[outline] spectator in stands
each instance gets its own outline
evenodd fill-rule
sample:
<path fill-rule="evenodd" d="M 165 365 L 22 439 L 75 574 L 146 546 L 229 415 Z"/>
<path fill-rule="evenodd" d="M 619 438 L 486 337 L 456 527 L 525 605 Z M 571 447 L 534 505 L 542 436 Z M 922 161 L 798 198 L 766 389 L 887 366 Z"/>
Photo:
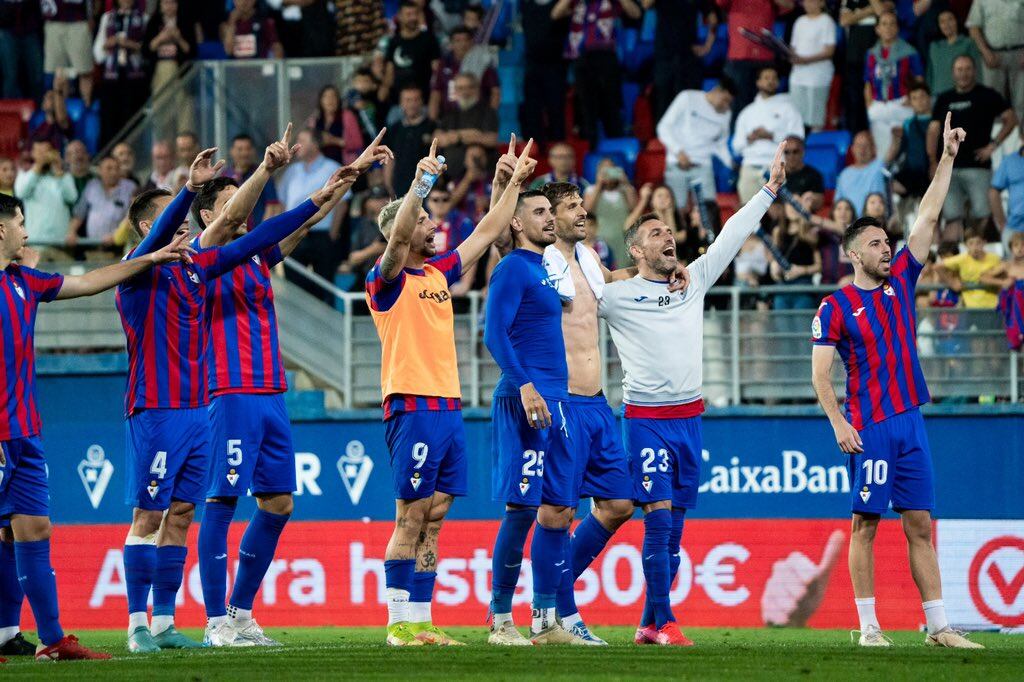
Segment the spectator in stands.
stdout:
<path fill-rule="evenodd" d="M 334 54 L 334 35 L 327 27 L 332 26 L 335 21 L 333 12 L 336 10 L 333 1 L 323 0 L 266 0 L 266 5 L 274 11 L 275 24 L 286 56 L 294 58 L 307 58 L 328 56 Z"/>
<path fill-rule="evenodd" d="M 728 47 L 727 58 L 723 73 L 731 77 L 736 84 L 737 95 L 733 104 L 733 111 L 737 114 L 751 103 L 760 90 L 758 83 L 763 69 L 774 64 L 774 54 L 766 48 L 742 37 L 738 29 L 742 27 L 756 33 L 762 29 L 773 30 L 774 23 L 779 15 L 790 11 L 794 6 L 794 0 L 716 0 L 719 7 L 726 11 L 725 21 L 728 27 Z"/>
<path fill-rule="evenodd" d="M 485 16 L 485 9 L 479 4 L 471 4 L 467 2 L 465 8 L 462 13 L 462 24 L 466 26 L 476 34 L 482 29 Z"/>
<path fill-rule="evenodd" d="M 485 102 L 481 101 L 479 82 L 473 74 L 462 73 L 456 77 L 454 86 L 458 107 L 440 119 L 436 135 L 439 148 L 443 150 L 451 177 L 459 180 L 465 171 L 465 157 L 467 148 L 471 145 L 480 145 L 491 157 L 497 146 L 498 121 L 496 112 Z"/>
<path fill-rule="evenodd" d="M 1011 100 L 1015 111 L 1024 111 L 1024 3 L 1007 0 L 973 0 L 966 24 L 972 37 L 981 53 L 984 61 L 983 79 L 986 85 Z"/>
<path fill-rule="evenodd" d="M 599 228 L 599 237 L 607 243 L 614 259 L 619 260 L 625 259 L 627 252 L 625 247 L 623 227 L 629 214 L 637 202 L 637 194 L 623 169 L 615 165 L 611 159 L 605 158 L 598 164 L 596 182 L 585 190 L 583 197 L 584 209 L 597 217 Z"/>
<path fill-rule="evenodd" d="M 789 136 L 803 137 L 804 131 L 803 121 L 788 95 L 778 95 L 779 79 L 777 70 L 773 67 L 765 67 L 758 72 L 756 84 L 758 91 L 757 97 L 741 111 L 736 121 L 732 144 L 733 151 L 743 158 L 737 186 L 740 201 L 744 204 L 760 190 L 764 183 L 763 174 L 768 167 L 780 143 Z"/>
<path fill-rule="evenodd" d="M 886 194 L 881 192 L 870 192 L 866 198 L 864 204 L 859 213 L 859 217 L 870 217 L 879 221 L 891 236 L 898 240 L 902 235 L 903 231 L 898 219 L 892 210 Z"/>
<path fill-rule="evenodd" d="M 378 96 L 380 83 L 369 66 L 359 67 L 352 78 L 351 86 L 346 95 L 346 104 L 358 117 L 364 139 L 372 140 L 383 125 L 387 112 L 386 106 Z"/>
<path fill-rule="evenodd" d="M 101 107 L 101 147 L 109 142 L 126 125 L 142 106 L 148 97 L 149 91 L 143 59 L 143 47 L 145 31 L 145 16 L 133 0 L 116 0 L 116 8 L 104 13 L 100 22 L 97 39 L 96 61 L 103 65 L 102 96 L 106 105 Z"/>
<path fill-rule="evenodd" d="M 837 178 L 835 199 L 848 199 L 858 211 L 862 210 L 868 195 L 873 192 L 885 193 L 886 182 L 883 172 L 884 168 L 882 159 L 876 158 L 874 142 L 869 132 L 861 131 L 854 136 L 850 149 L 853 159 L 853 163 L 844 168 Z"/>
<path fill-rule="evenodd" d="M 384 9 L 380 0 L 335 0 L 336 37 L 335 52 L 336 56 L 362 55 L 371 52 L 388 29 L 387 21 L 384 17 Z"/>
<path fill-rule="evenodd" d="M 586 218 L 586 237 L 583 243 L 595 251 L 600 259 L 603 265 L 610 270 L 616 269 L 616 262 L 609 246 L 599 235 L 599 225 L 596 216 L 588 214 Z"/>
<path fill-rule="evenodd" d="M 904 121 L 902 127 L 894 131 L 895 135 L 886 163 L 887 166 L 895 166 L 897 169 L 894 175 L 893 191 L 904 197 L 922 197 L 929 183 L 929 155 L 927 149 L 927 132 L 932 116 L 932 101 L 928 86 L 923 81 L 917 80 L 910 88 L 908 98 L 913 114 Z"/>
<path fill-rule="evenodd" d="M 176 173 L 175 157 L 172 151 L 170 143 L 166 141 L 157 141 L 152 145 L 150 166 L 152 170 L 149 178 L 143 186 L 142 191 L 159 188 L 170 190 L 174 183 L 174 177 Z"/>
<path fill-rule="evenodd" d="M 341 165 L 321 154 L 321 139 L 318 131 L 307 128 L 300 132 L 297 138 L 300 149 L 294 160 L 285 170 L 280 178 L 277 188 L 283 210 L 290 210 L 297 207 L 318 188 L 323 186 Z M 341 223 L 348 205 L 343 201 L 321 221 L 312 227 L 309 234 L 294 251 L 292 257 L 305 265 L 311 265 L 317 274 L 329 281 L 333 281 L 334 274 L 347 246 L 341 243 Z"/>
<path fill-rule="evenodd" d="M 725 75 L 709 92 L 693 89 L 680 92 L 657 124 L 657 137 L 666 149 L 665 181 L 680 202 L 686 203 L 694 183 L 701 183 L 705 200 L 713 202 L 716 190 L 712 157 L 716 156 L 729 167 L 734 163 L 727 146 L 731 117 L 731 106 L 736 93 L 735 84 Z"/>
<path fill-rule="evenodd" d="M 398 30 L 389 38 L 385 52 L 385 70 L 380 95 L 381 101 L 390 102 L 406 85 L 414 85 L 420 89 L 425 101 L 429 101 L 430 81 L 441 55 L 438 41 L 434 34 L 424 26 L 424 12 L 413 0 L 402 0 L 396 19 Z"/>
<path fill-rule="evenodd" d="M 871 130 L 879 155 L 884 158 L 888 154 L 893 135 L 892 129 L 901 127 L 904 120 L 914 113 L 907 103 L 907 95 L 913 79 L 923 76 L 923 67 L 919 56 L 914 48 L 899 36 L 899 28 L 895 12 L 884 12 L 878 19 L 876 30 L 878 41 L 868 52 L 865 64 L 864 79 L 864 96 Z"/>
<path fill-rule="evenodd" d="M 113 244 L 113 235 L 119 224 L 126 216 L 134 194 L 135 185 L 122 177 L 119 163 L 111 156 L 106 156 L 100 160 L 98 167 L 98 177 L 91 180 L 79 197 L 73 211 L 73 216 L 68 226 L 66 245 L 73 248 L 77 245 L 80 235 L 87 239 L 107 245 Z M 79 231 L 84 227 L 84 233 Z"/>
<path fill-rule="evenodd" d="M 532 137 L 539 146 L 565 139 L 565 104 L 567 85 L 567 64 L 564 54 L 564 45 L 567 39 L 569 27 L 568 15 L 554 18 L 553 13 L 558 6 L 549 0 L 520 0 L 519 6 L 525 46 L 524 61 L 523 101 L 520 117 L 523 134 L 528 138 Z"/>
<path fill-rule="evenodd" d="M 833 59 L 836 43 L 836 23 L 826 12 L 824 0 L 803 0 L 805 14 L 797 19 L 794 25 L 790 43 L 795 56 L 792 61 L 793 67 L 790 76 L 790 92 L 796 108 L 800 113 L 806 127 L 813 131 L 821 130 L 825 123 L 825 114 L 834 73 Z"/>
<path fill-rule="evenodd" d="M 95 177 L 91 168 L 91 160 L 87 148 L 81 140 L 73 140 L 66 145 L 64 157 L 66 168 L 75 186 L 76 196 L 80 196 L 89 182 Z"/>
<path fill-rule="evenodd" d="M 121 177 L 133 183 L 136 187 L 140 187 L 141 183 L 136 175 L 136 158 L 134 150 L 126 141 L 116 144 L 112 151 L 112 155 L 119 165 Z"/>
<path fill-rule="evenodd" d="M 343 165 L 354 161 L 362 150 L 364 145 L 358 118 L 349 108 L 343 107 L 340 93 L 334 85 L 326 85 L 319 91 L 317 111 L 312 114 L 307 121 L 306 126 L 318 130 L 323 141 L 322 153 L 327 157 Z"/>
<path fill-rule="evenodd" d="M 802 197 L 810 192 L 810 204 L 812 213 L 819 211 L 824 203 L 824 182 L 822 174 L 816 169 L 805 163 L 805 141 L 801 136 L 791 135 L 786 138 L 786 147 L 784 151 L 786 167 L 786 188 L 797 197 Z"/>
<path fill-rule="evenodd" d="M 893 8 L 893 3 L 886 0 L 842 0 L 839 21 L 840 25 L 846 29 L 845 65 L 843 75 L 843 108 L 847 129 L 856 132 L 866 129 L 868 125 L 863 86 L 866 55 L 877 39 L 875 31 L 879 15 Z"/>
<path fill-rule="evenodd" d="M 48 140 L 38 140 L 32 143 L 31 154 L 33 164 L 30 169 L 19 174 L 15 182 L 15 195 L 24 202 L 25 224 L 30 244 L 50 246 L 63 244 L 71 216 L 70 208 L 78 198 L 73 180 L 65 171 L 60 155 Z M 44 257 L 51 257 L 53 252 L 44 252 Z"/>
<path fill-rule="evenodd" d="M 11 197 L 15 196 L 14 184 L 17 174 L 17 169 L 13 160 L 8 158 L 0 158 L 0 193 Z"/>
<path fill-rule="evenodd" d="M 0 0 L 0 77 L 2 84 L 0 95 L 4 99 L 31 99 L 38 102 L 43 92 L 43 57 L 40 36 L 42 21 L 39 3 L 32 0 Z"/>
<path fill-rule="evenodd" d="M 775 227 L 772 233 L 772 239 L 779 251 L 788 261 L 791 267 L 784 271 L 778 261 L 773 261 L 770 267 L 770 272 L 774 280 L 780 284 L 799 285 L 813 285 L 813 277 L 821 272 L 822 262 L 819 247 L 818 229 L 805 220 L 791 205 L 785 204 L 785 220 Z M 817 301 L 813 293 L 805 292 L 792 294 L 775 294 L 774 310 L 809 310 L 815 308 Z M 805 209 L 810 211 L 810 201 L 801 200 Z"/>
<path fill-rule="evenodd" d="M 428 196 L 425 207 L 437 226 L 434 238 L 435 247 L 438 253 L 443 253 L 455 249 L 467 238 L 471 235 L 474 229 L 474 224 L 470 217 L 460 209 L 452 200 L 452 193 L 448 187 L 436 184 Z"/>
<path fill-rule="evenodd" d="M 69 79 L 78 78 L 79 91 L 86 105 L 90 107 L 93 99 L 93 37 L 90 25 L 92 4 L 86 0 L 48 0 L 40 3 L 44 20 L 44 69 L 46 73 L 56 76 L 58 70 L 62 70 Z"/>
<path fill-rule="evenodd" d="M 1004 156 L 994 175 L 989 193 L 990 206 L 996 226 L 1001 232 L 1003 244 L 1007 245 L 1014 234 L 1024 234 L 1024 146 L 1018 152 Z M 1001 192 L 1008 192 L 1008 211 L 1004 211 Z"/>
<path fill-rule="evenodd" d="M 998 302 L 998 283 L 991 283 L 984 281 L 984 276 L 990 271 L 1000 266 L 1001 260 L 998 256 L 985 250 L 986 241 L 982 229 L 972 226 L 964 231 L 965 252 L 942 259 L 941 264 L 943 269 L 958 276 L 961 282 L 968 285 L 989 284 L 988 288 L 964 290 L 962 294 L 965 309 L 995 309 Z"/>
<path fill-rule="evenodd" d="M 408 190 L 415 175 L 416 165 L 426 154 L 429 149 L 437 124 L 427 116 L 422 94 L 418 87 L 410 86 L 404 87 L 399 96 L 399 103 L 402 113 L 402 118 L 397 124 L 389 126 L 384 142 L 395 154 L 395 160 L 384 167 L 385 182 L 394 196 L 403 196 Z"/>
<path fill-rule="evenodd" d="M 743 286 L 755 288 L 763 284 L 772 284 L 769 273 L 771 259 L 770 254 L 759 236 L 752 234 L 746 239 L 733 263 L 735 283 L 738 286 Z"/>
<path fill-rule="evenodd" d="M 246 134 L 239 134 L 233 138 L 229 152 L 231 166 L 225 171 L 224 175 L 234 180 L 240 187 L 253 174 L 259 165 L 256 155 L 255 145 L 251 137 Z M 276 189 L 275 181 L 272 177 L 266 183 L 248 219 L 248 225 L 252 227 L 282 212 Z"/>
<path fill-rule="evenodd" d="M 955 160 L 949 190 L 943 208 L 943 216 L 946 220 L 945 239 L 957 239 L 968 215 L 977 220 L 987 219 L 990 214 L 988 191 L 992 181 L 991 159 L 994 152 L 1015 129 L 1018 122 L 1017 116 L 1002 95 L 990 88 L 977 82 L 975 62 L 970 56 L 964 55 L 954 60 L 953 75 L 955 89 L 941 94 L 937 98 L 928 132 L 928 151 L 931 168 L 935 168 L 943 123 L 948 112 L 952 117 L 951 126 L 963 128 L 968 134 Z M 1003 125 L 996 137 L 992 138 L 993 124 L 999 119 Z M 970 212 L 965 211 L 969 200 Z"/>
<path fill-rule="evenodd" d="M 616 50 L 616 22 L 622 14 L 632 19 L 640 19 L 643 11 L 635 0 L 558 0 L 552 9 L 552 18 L 558 19 L 570 18 L 567 57 L 574 62 L 575 85 L 579 104 L 576 110 L 581 136 L 595 146 L 598 140 L 598 124 L 602 123 L 605 137 L 616 138 L 624 135 L 622 116 L 622 69 Z"/>
<path fill-rule="evenodd" d="M 443 115 L 455 110 L 458 106 L 454 85 L 455 76 L 460 73 L 473 71 L 465 68 L 464 59 L 473 47 L 473 32 L 465 26 L 458 26 L 450 33 L 450 46 L 437 63 L 432 79 L 429 106 L 429 115 L 436 121 Z M 473 73 L 478 77 L 481 88 L 481 99 L 489 104 L 491 108 L 497 110 L 502 98 L 496 70 L 490 66 L 485 66 L 480 73 Z"/>
<path fill-rule="evenodd" d="M 66 103 L 67 80 L 62 77 L 58 77 L 54 79 L 53 89 L 46 92 L 43 98 L 41 108 L 44 115 L 43 121 L 31 133 L 31 139 L 48 139 L 56 150 L 62 150 L 68 140 L 74 136 L 73 125 L 68 115 Z"/>
<path fill-rule="evenodd" d="M 475 223 L 480 221 L 489 209 L 492 185 L 489 170 L 492 164 L 488 157 L 488 151 L 479 145 L 469 145 L 466 150 L 464 163 L 465 171 L 457 182 L 448 182 L 452 195 L 452 203 L 460 208 Z"/>
<path fill-rule="evenodd" d="M 198 136 L 194 131 L 187 130 L 179 133 L 175 138 L 175 154 L 178 174 L 187 176 L 189 168 L 200 151 L 199 140 Z"/>
<path fill-rule="evenodd" d="M 580 188 L 581 195 L 591 184 L 576 172 L 576 158 L 575 149 L 568 143 L 560 142 L 552 145 L 548 153 L 548 163 L 551 168 L 549 172 L 535 179 L 529 188 L 533 190 L 540 189 L 545 183 L 564 182 L 573 184 Z"/>
<path fill-rule="evenodd" d="M 688 90 L 701 90 L 704 68 L 702 60 L 711 50 L 715 42 L 719 16 L 713 11 L 704 11 L 704 22 L 707 27 L 707 35 L 703 43 L 698 43 L 697 26 L 702 10 L 707 9 L 705 0 L 640 0 L 644 9 L 655 9 L 656 19 L 654 40 L 653 113 L 655 120 L 660 120 L 678 93 Z"/>
<path fill-rule="evenodd" d="M 339 267 L 339 272 L 354 274 L 352 289 L 358 291 L 363 289 L 365 277 L 373 267 L 378 258 L 382 256 L 386 247 L 386 242 L 377 225 L 377 218 L 381 210 L 390 200 L 390 196 L 384 188 L 374 187 L 367 191 L 360 204 L 358 214 L 351 217 L 350 253 Z"/>
<path fill-rule="evenodd" d="M 257 11 L 256 0 L 235 0 L 235 6 L 221 28 L 221 36 L 225 51 L 230 59 L 261 59 L 270 58 L 281 59 L 285 56 L 284 49 L 279 39 L 276 25 L 273 19 L 261 11 Z"/>
<path fill-rule="evenodd" d="M 943 37 L 930 44 L 928 50 L 927 81 L 931 92 L 937 95 L 953 88 L 952 67 L 956 58 L 962 55 L 970 55 L 978 64 L 981 59 L 981 54 L 974 41 L 961 33 L 956 16 L 951 10 L 945 10 L 938 15 L 938 24 Z"/>
<path fill-rule="evenodd" d="M 853 266 L 842 246 L 842 241 L 846 228 L 856 220 L 857 213 L 852 203 L 846 199 L 838 199 L 833 205 L 829 219 L 822 219 L 815 216 L 813 221 L 819 228 L 819 248 L 822 263 L 821 284 L 833 284 L 844 286 L 853 280 Z"/>
<path fill-rule="evenodd" d="M 151 92 L 155 94 L 175 79 L 181 65 L 196 57 L 197 40 L 194 22 L 188 22 L 186 14 L 180 11 L 178 0 L 160 0 L 159 9 L 150 16 L 147 23 L 143 40 L 144 53 L 152 73 L 150 86 Z M 179 109 L 176 116 L 178 128 L 183 129 L 189 127 L 193 114 L 191 101 L 180 98 L 174 102 Z"/>

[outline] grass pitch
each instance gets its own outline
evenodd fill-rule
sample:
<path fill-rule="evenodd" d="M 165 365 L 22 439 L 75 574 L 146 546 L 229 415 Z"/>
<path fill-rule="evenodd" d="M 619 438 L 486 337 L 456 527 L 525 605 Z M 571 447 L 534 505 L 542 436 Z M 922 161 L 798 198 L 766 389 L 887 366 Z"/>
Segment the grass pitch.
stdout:
<path fill-rule="evenodd" d="M 887 650 L 862 649 L 851 644 L 847 631 L 760 629 L 684 629 L 697 644 L 692 650 L 632 645 L 633 628 L 596 626 L 595 631 L 612 644 L 606 648 L 578 647 L 500 648 L 487 646 L 484 628 L 453 628 L 448 631 L 468 643 L 470 647 L 393 649 L 383 645 L 384 628 L 271 628 L 266 632 L 286 645 L 276 649 L 211 649 L 192 652 L 166 652 L 152 656 L 131 656 L 124 650 L 124 631 L 85 631 L 76 633 L 85 645 L 115 654 L 115 660 L 45 664 L 25 659 L 12 659 L 0 668 L 0 679 L 86 679 L 152 681 L 161 680 L 241 680 L 274 679 L 283 682 L 329 679 L 475 680 L 630 680 L 660 678 L 709 680 L 813 678 L 831 680 L 919 680 L 964 679 L 991 681 L 1024 679 L 1024 636 L 979 633 L 971 637 L 989 648 L 983 651 L 938 650 L 923 644 L 924 635 L 915 631 L 890 633 L 897 645 Z M 201 638 L 201 630 L 184 630 L 191 636 Z"/>

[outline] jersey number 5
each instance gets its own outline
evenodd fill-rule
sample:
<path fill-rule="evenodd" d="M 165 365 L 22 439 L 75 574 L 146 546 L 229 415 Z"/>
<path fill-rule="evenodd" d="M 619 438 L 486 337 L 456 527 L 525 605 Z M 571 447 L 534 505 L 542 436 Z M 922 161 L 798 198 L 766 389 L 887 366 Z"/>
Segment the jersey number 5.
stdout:
<path fill-rule="evenodd" d="M 242 442 L 241 439 L 229 439 L 227 442 L 227 451 L 228 457 L 227 462 L 229 466 L 235 467 L 240 466 L 243 460 L 243 454 L 241 448 L 239 447 Z"/>

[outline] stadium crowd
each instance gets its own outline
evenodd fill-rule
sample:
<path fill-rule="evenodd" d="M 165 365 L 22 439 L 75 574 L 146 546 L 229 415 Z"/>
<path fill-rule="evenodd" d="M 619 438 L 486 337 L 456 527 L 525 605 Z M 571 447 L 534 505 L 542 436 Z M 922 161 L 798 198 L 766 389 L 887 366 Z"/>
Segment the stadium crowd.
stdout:
<path fill-rule="evenodd" d="M 108 258 L 123 251 L 132 237 L 125 218 L 132 195 L 150 187 L 180 188 L 201 143 L 183 112 L 175 138 L 156 142 L 147 161 L 116 136 L 150 94 L 178 78 L 179 66 L 193 59 L 248 59 L 363 55 L 364 61 L 348 83 L 326 83 L 300 137 L 304 154 L 268 184 L 253 217 L 257 220 L 294 207 L 341 164 L 350 162 L 383 125 L 398 163 L 368 174 L 294 255 L 326 279 L 357 290 L 385 245 L 374 223 L 387 198 L 404 193 L 432 136 L 437 136 L 449 168 L 428 199 L 444 250 L 461 244 L 488 209 L 493 162 L 507 131 L 538 140 L 539 183 L 566 180 L 583 188 L 591 243 L 609 267 L 625 261 L 624 228 L 645 211 L 657 211 L 675 229 L 679 258 L 686 263 L 704 251 L 723 221 L 758 191 L 776 144 L 787 141 L 788 189 L 767 215 L 762 234 L 751 238 L 721 281 L 754 288 L 767 284 L 836 284 L 849 282 L 853 269 L 840 248 L 841 231 L 859 215 L 879 216 L 898 242 L 934 169 L 944 114 L 969 133 L 943 213 L 940 258 L 927 277 L 950 290 L 930 294 L 932 305 L 995 308 L 1024 224 L 1024 168 L 1017 115 L 1024 111 L 1024 5 L 1000 0 L 747 0 L 492 0 L 482 6 L 468 0 L 228 0 L 224 3 L 192 0 L 48 0 L 42 3 L 0 0 L 0 48 L 4 105 L 27 99 L 36 105 L 12 158 L 0 161 L 0 190 L 23 201 L 30 238 L 46 260 Z M 255 170 L 263 141 L 241 134 L 230 142 L 228 175 L 242 181 Z M 814 308 L 812 295 L 749 296 L 757 307 Z M 452 293 L 484 288 L 489 267 L 471 268 Z M 987 287 L 961 295 L 964 284 Z"/>

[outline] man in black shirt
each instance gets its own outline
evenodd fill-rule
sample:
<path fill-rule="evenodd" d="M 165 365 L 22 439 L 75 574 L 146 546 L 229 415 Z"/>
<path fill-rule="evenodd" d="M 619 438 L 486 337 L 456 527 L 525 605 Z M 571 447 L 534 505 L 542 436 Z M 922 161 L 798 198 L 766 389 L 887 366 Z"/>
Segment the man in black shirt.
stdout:
<path fill-rule="evenodd" d="M 444 116 L 439 122 L 436 137 L 439 148 L 445 153 L 449 176 L 454 180 L 461 179 L 465 171 L 465 159 L 467 147 L 478 146 L 484 148 L 490 157 L 494 157 L 494 152 L 497 147 L 497 139 L 498 121 L 496 112 L 486 103 L 480 100 L 480 85 L 475 75 L 463 73 L 454 78 L 454 86 L 458 107 Z M 490 159 L 486 165 L 492 165 Z"/>
<path fill-rule="evenodd" d="M 385 53 L 385 76 L 380 98 L 392 103 L 399 93 L 406 85 L 413 85 L 420 88 L 425 102 L 428 97 L 431 78 L 441 55 L 440 47 L 434 34 L 424 27 L 423 11 L 413 0 L 403 0 L 396 18 L 398 30 L 389 40 Z"/>
<path fill-rule="evenodd" d="M 977 82 L 977 68 L 973 58 L 966 54 L 954 59 L 953 68 L 954 89 L 941 94 L 937 97 L 928 131 L 927 148 L 933 176 L 942 142 L 941 133 L 947 114 L 952 116 L 951 127 L 964 129 L 967 134 L 955 159 L 948 193 L 943 206 L 943 216 L 947 222 L 942 237 L 959 241 L 967 215 L 966 204 L 970 202 L 970 217 L 985 221 L 991 214 L 987 196 L 992 177 L 991 155 L 1016 128 L 1018 119 L 1008 102 L 996 91 Z M 1001 120 L 1003 126 L 994 141 L 990 133 L 997 118 Z"/>
<path fill-rule="evenodd" d="M 386 183 L 394 196 L 405 196 L 415 175 L 417 161 L 424 157 L 429 149 L 436 123 L 427 116 L 421 92 L 417 87 L 409 85 L 399 93 L 399 105 L 403 113 L 402 121 L 389 128 L 384 142 L 395 154 L 395 161 L 384 166 Z"/>
<path fill-rule="evenodd" d="M 43 61 L 41 32 L 42 28 L 42 18 L 39 2 L 20 0 L 0 0 L 0 73 L 2 77 L 2 91 L 0 95 L 4 99 L 30 98 L 37 102 L 43 97 Z"/>
<path fill-rule="evenodd" d="M 795 197 L 802 197 L 807 191 L 814 194 L 813 211 L 819 210 L 823 204 L 824 198 L 824 184 L 823 177 L 818 170 L 806 164 L 804 159 L 805 149 L 805 143 L 802 138 L 795 136 L 790 136 L 785 139 L 786 187 Z"/>
<path fill-rule="evenodd" d="M 697 45 L 697 19 L 707 3 L 703 0 L 642 0 L 641 4 L 646 9 L 654 8 L 657 14 L 654 45 L 654 90 L 653 117 L 655 121 L 660 120 L 677 94 L 686 89 L 702 89 L 703 73 L 703 56 L 707 54 L 714 42 L 718 15 L 708 10 L 705 15 L 705 21 L 708 25 L 708 38 L 703 45 Z"/>
<path fill-rule="evenodd" d="M 845 116 L 846 128 L 852 132 L 857 132 L 868 129 L 867 113 L 864 98 L 864 68 L 867 52 L 877 41 L 875 27 L 881 14 L 894 8 L 894 3 L 890 0 L 842 0 L 839 22 L 846 30 L 847 35 L 843 77 L 843 111 Z"/>
<path fill-rule="evenodd" d="M 521 21 L 523 28 L 525 47 L 524 97 L 520 119 L 525 138 L 533 137 L 538 145 L 565 139 L 565 98 L 567 87 L 567 64 L 564 58 L 564 47 L 569 28 L 569 18 L 556 20 L 551 17 L 552 9 L 556 3 L 552 0 L 520 0 Z"/>

